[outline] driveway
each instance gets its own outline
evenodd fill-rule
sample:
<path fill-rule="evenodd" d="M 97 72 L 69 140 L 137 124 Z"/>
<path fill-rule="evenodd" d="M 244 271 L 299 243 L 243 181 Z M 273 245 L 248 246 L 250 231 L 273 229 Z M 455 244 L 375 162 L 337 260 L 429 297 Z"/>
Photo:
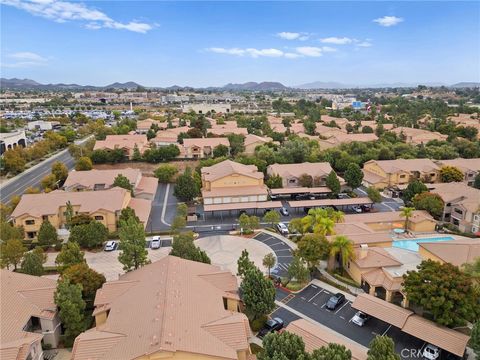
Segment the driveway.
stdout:
<path fill-rule="evenodd" d="M 167 184 L 159 183 L 155 196 L 152 202 L 152 207 L 149 220 L 147 224 L 146 231 L 148 232 L 163 231 L 170 230 L 170 226 L 176 214 L 176 209 L 178 201 L 173 194 L 174 184 Z"/>
<path fill-rule="evenodd" d="M 292 260 L 293 259 L 292 250 L 288 244 L 280 238 L 267 233 L 262 232 L 258 234 L 252 238 L 268 246 L 275 255 L 277 259 L 277 262 L 271 273 L 284 278 L 287 274 L 288 267 Z"/>
<path fill-rule="evenodd" d="M 276 298 L 278 307 L 270 316 L 277 317 L 283 318 L 286 324 L 299 318 L 308 318 L 323 325 L 344 336 L 366 347 L 376 335 L 387 335 L 393 339 L 396 346 L 396 350 L 402 357 L 402 359 L 420 359 L 411 355 L 410 349 L 422 349 L 426 344 L 422 341 L 407 334 L 402 332 L 398 329 L 380 320 L 373 318 L 369 319 L 363 327 L 359 327 L 351 322 L 351 319 L 356 312 L 351 306 L 351 301 L 347 300 L 334 311 L 327 310 L 325 305 L 329 298 L 334 293 L 317 285 L 311 284 L 299 293 L 295 294 L 289 294 L 281 289 L 277 289 Z M 401 351 L 404 349 L 408 349 L 408 351 Z"/>

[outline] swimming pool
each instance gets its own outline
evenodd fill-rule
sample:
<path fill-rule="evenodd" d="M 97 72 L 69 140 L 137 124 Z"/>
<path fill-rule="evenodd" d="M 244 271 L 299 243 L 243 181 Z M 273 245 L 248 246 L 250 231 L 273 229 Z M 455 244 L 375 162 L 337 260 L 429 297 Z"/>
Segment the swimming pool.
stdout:
<path fill-rule="evenodd" d="M 437 242 L 454 240 L 454 238 L 450 236 L 446 236 L 444 237 L 420 238 L 419 238 L 408 240 L 394 240 L 393 243 L 393 247 L 395 247 L 418 252 L 419 248 L 418 244 L 420 243 L 433 242 Z"/>

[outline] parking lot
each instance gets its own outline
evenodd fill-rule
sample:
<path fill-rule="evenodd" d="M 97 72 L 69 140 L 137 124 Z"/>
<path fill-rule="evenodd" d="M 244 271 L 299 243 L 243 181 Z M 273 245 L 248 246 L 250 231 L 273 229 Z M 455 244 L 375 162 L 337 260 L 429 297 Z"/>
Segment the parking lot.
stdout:
<path fill-rule="evenodd" d="M 283 277 L 286 276 L 288 267 L 293 258 L 291 248 L 284 242 L 278 238 L 269 234 L 265 233 L 259 233 L 253 238 L 256 240 L 261 242 L 270 247 L 275 254 L 277 258 L 277 262 L 275 266 L 271 271 L 272 274 Z"/>
<path fill-rule="evenodd" d="M 333 293 L 325 289 L 315 285 L 310 285 L 299 293 L 294 295 L 288 293 L 281 289 L 277 289 L 276 299 L 289 308 L 278 307 L 271 315 L 273 317 L 280 317 L 285 321 L 285 325 L 299 318 L 298 313 L 320 323 L 338 333 L 362 345 L 367 347 L 373 338 L 377 335 L 387 335 L 393 339 L 395 343 L 397 352 L 401 355 L 402 359 L 422 359 L 417 355 L 426 344 L 424 341 L 415 338 L 384 322 L 374 318 L 370 318 L 363 327 L 359 327 L 350 321 L 356 312 L 351 306 L 351 302 L 347 300 L 333 311 L 329 310 L 325 307 L 326 303 Z M 292 308 L 297 314 L 287 309 Z"/>

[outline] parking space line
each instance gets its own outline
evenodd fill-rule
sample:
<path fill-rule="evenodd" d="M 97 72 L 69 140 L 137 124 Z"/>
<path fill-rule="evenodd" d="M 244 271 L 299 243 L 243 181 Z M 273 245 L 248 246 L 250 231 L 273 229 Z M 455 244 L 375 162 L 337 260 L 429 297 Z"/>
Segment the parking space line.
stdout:
<path fill-rule="evenodd" d="M 270 247 L 278 245 L 286 245 L 284 243 L 280 241 L 281 242 L 279 242 L 269 245 Z"/>
<path fill-rule="evenodd" d="M 306 301 L 306 298 L 302 297 L 300 298 L 305 301 Z"/>
<path fill-rule="evenodd" d="M 312 288 L 317 289 L 317 286 L 313 285 L 311 285 Z"/>
<path fill-rule="evenodd" d="M 383 336 L 389 331 L 392 326 L 391 323 L 387 329 L 386 329 L 382 335 Z"/>
<path fill-rule="evenodd" d="M 308 302 L 310 302 L 317 296 L 323 292 L 323 289 L 321 290 L 316 294 L 309 299 Z"/>
<path fill-rule="evenodd" d="M 320 307 L 323 308 L 326 306 L 326 303 L 325 303 Z"/>
<path fill-rule="evenodd" d="M 283 249 L 275 250 L 275 252 L 280 251 L 287 251 L 291 252 L 291 249 L 287 248 L 289 249 Z"/>
<path fill-rule="evenodd" d="M 338 309 L 335 313 L 336 314 L 341 310 L 348 304 L 350 303 L 348 302 L 346 302 L 342 307 Z"/>

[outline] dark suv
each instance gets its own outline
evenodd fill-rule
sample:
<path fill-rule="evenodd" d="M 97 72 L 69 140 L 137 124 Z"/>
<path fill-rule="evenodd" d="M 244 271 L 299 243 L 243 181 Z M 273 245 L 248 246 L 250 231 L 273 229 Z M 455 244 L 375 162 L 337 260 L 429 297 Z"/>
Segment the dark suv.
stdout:
<path fill-rule="evenodd" d="M 329 298 L 326 304 L 326 308 L 333 311 L 345 301 L 345 297 L 343 294 L 339 293 L 338 293 Z"/>
<path fill-rule="evenodd" d="M 284 325 L 284 321 L 277 317 L 276 318 L 270 319 L 266 322 L 263 328 L 258 332 L 257 337 L 262 338 L 268 334 L 269 333 L 278 331 L 282 329 Z"/>

